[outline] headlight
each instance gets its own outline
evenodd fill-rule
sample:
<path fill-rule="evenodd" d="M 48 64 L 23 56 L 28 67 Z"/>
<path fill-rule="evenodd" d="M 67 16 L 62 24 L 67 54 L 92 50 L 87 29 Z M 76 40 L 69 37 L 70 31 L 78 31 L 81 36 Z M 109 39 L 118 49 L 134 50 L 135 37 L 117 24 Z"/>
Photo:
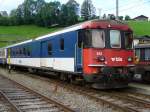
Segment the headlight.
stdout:
<path fill-rule="evenodd" d="M 128 62 L 132 62 L 133 60 L 133 58 L 132 57 L 128 57 Z"/>
<path fill-rule="evenodd" d="M 103 62 L 105 61 L 105 57 L 104 56 L 100 56 L 96 59 L 98 59 L 98 61 Z"/>

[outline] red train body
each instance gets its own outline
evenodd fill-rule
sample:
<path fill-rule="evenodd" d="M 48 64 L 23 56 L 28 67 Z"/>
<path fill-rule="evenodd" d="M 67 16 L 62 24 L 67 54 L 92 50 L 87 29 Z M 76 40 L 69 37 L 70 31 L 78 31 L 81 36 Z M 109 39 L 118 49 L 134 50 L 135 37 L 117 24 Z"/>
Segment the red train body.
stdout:
<path fill-rule="evenodd" d="M 89 82 L 93 83 L 93 87 L 96 88 L 120 88 L 127 87 L 129 81 L 131 76 L 130 70 L 129 69 L 134 66 L 134 62 L 133 59 L 134 53 L 132 47 L 132 42 L 133 40 L 132 35 L 132 31 L 128 26 L 128 25 L 121 23 L 117 21 L 91 21 L 93 22 L 88 22 L 84 24 L 83 25 L 84 30 L 86 39 L 85 38 L 85 42 L 83 38 L 83 46 L 82 56 L 83 70 L 84 78 L 85 78 L 87 82 Z M 91 40 L 89 43 L 88 44 L 87 40 Z M 96 35 L 102 35 L 100 37 L 100 38 Z M 98 38 L 94 40 L 93 38 L 97 38 L 95 37 L 97 36 Z M 95 42 L 94 44 L 90 43 L 91 42 Z M 89 34 L 90 35 L 92 36 L 90 38 Z"/>

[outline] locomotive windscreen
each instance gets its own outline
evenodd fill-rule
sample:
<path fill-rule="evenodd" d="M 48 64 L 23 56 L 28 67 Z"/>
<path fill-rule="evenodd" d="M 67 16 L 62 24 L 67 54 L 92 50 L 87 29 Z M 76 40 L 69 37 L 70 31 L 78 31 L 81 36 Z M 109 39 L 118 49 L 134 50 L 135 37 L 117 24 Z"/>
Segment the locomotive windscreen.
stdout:
<path fill-rule="evenodd" d="M 112 48 L 121 48 L 121 36 L 120 31 L 116 30 L 110 30 L 110 44 Z"/>
<path fill-rule="evenodd" d="M 80 46 L 81 40 L 82 40 L 84 47 L 85 48 L 91 47 L 98 48 L 104 48 L 105 46 L 105 34 L 104 30 L 97 29 L 94 29 L 90 30 L 83 30 L 79 32 L 79 38 L 78 41 L 79 39 L 80 43 L 78 43 Z"/>
<path fill-rule="evenodd" d="M 84 48 L 91 48 L 89 47 L 96 48 L 117 48 L 128 49 L 132 49 L 133 47 L 133 36 L 132 32 L 126 32 L 118 30 L 111 30 L 95 29 L 89 29 L 87 30 L 83 30 L 79 31 L 78 43 L 78 47 L 79 45 L 81 48 L 81 43 L 82 43 Z"/>

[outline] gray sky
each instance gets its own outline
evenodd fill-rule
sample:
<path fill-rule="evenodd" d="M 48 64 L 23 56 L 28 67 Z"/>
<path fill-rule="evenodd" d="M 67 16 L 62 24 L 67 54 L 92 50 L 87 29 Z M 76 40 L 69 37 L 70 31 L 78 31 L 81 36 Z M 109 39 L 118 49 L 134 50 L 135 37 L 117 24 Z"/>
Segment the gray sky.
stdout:
<path fill-rule="evenodd" d="M 119 0 L 119 15 L 124 15 L 122 16 L 128 15 L 132 17 L 139 16 L 137 15 L 142 15 L 142 14 L 149 17 L 150 19 L 150 0 Z M 97 10 L 98 8 L 102 9 L 101 14 L 102 16 L 104 13 L 109 14 L 115 14 L 115 4 L 116 0 L 92 0 L 93 3 Z M 25 0 L 0 0 L 0 10 L 3 11 L 1 10 L 5 10 L 9 12 L 11 12 L 9 11 L 15 8 L 18 8 L 16 7 L 24 1 Z M 75 0 L 81 5 L 83 2 L 83 0 Z M 66 0 L 57 0 L 60 1 L 61 3 L 65 3 L 68 1 Z M 58 1 L 56 0 L 46 0 L 47 2 L 52 1 Z M 98 12 L 97 13 L 98 15 Z"/>

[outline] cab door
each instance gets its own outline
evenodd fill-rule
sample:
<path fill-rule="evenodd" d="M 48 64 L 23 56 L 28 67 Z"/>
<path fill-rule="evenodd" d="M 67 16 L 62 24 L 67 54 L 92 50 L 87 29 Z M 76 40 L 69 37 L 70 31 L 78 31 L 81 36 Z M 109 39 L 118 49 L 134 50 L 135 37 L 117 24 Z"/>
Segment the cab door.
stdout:
<path fill-rule="evenodd" d="M 81 34 L 80 30 L 78 33 L 77 42 L 75 46 L 75 50 L 76 60 L 76 70 L 75 68 L 76 72 L 82 72 L 82 55 L 83 43 L 81 35 Z"/>

